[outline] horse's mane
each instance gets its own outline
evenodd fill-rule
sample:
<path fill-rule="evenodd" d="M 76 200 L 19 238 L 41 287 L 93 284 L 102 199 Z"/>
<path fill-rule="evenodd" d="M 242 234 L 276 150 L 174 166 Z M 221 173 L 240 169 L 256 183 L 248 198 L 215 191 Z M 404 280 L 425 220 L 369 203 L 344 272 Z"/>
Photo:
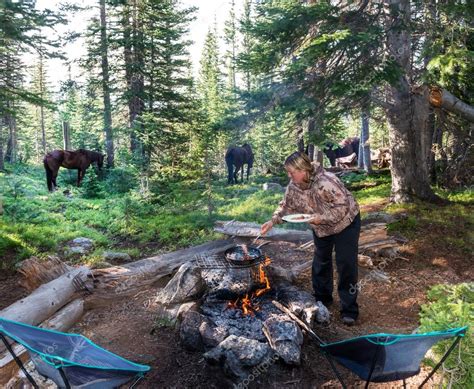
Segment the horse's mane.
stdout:
<path fill-rule="evenodd" d="M 88 159 L 92 161 L 98 161 L 102 155 L 100 152 L 93 151 L 84 149 L 79 149 L 75 152 L 81 153 L 87 156 Z"/>

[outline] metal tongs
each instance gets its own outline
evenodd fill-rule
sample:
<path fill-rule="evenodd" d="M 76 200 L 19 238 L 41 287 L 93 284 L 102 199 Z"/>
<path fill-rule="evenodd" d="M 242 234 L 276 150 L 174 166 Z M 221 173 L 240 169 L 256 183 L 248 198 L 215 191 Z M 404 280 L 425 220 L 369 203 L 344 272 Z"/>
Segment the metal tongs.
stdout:
<path fill-rule="evenodd" d="M 257 241 L 261 236 L 260 232 L 254 240 L 253 240 L 251 244 L 254 245 L 255 245 Z"/>

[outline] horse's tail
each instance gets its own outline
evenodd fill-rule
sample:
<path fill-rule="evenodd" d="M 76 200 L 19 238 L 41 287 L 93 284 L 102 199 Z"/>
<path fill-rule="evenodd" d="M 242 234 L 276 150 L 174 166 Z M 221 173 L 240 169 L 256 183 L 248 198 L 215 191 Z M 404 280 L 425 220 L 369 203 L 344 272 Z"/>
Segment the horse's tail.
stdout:
<path fill-rule="evenodd" d="M 44 167 L 46 172 L 47 184 L 48 189 L 51 193 L 53 190 L 53 173 L 51 169 L 48 164 L 46 157 L 45 157 L 43 161 Z"/>
<path fill-rule="evenodd" d="M 226 153 L 225 156 L 225 160 L 227 165 L 228 171 L 228 182 L 230 183 L 233 179 L 233 166 L 234 160 L 232 150 L 234 149 L 230 148 L 229 148 Z"/>

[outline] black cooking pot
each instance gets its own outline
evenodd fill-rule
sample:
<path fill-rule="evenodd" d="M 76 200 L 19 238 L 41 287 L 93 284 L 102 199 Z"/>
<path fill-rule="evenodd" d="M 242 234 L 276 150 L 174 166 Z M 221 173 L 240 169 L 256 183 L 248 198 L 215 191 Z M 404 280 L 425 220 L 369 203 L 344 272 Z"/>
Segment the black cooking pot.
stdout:
<path fill-rule="evenodd" d="M 224 255 L 227 261 L 234 265 L 243 266 L 252 266 L 256 263 L 263 261 L 265 257 L 260 249 L 255 247 L 247 247 L 247 255 L 241 245 L 239 245 L 234 247 L 230 248 L 225 251 Z"/>

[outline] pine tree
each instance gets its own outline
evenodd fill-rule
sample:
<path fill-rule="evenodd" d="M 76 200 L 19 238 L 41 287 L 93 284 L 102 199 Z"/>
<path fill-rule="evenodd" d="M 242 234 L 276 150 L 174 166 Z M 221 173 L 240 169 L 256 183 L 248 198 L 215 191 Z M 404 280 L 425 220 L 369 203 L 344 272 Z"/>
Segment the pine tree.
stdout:
<path fill-rule="evenodd" d="M 107 21 L 105 0 L 100 0 L 100 48 L 101 56 L 102 84 L 104 111 L 104 121 L 105 143 L 107 155 L 107 166 L 110 168 L 114 166 L 114 143 L 112 125 L 112 118 L 111 109 L 112 111 L 110 96 L 110 88 L 108 46 L 107 29 Z"/>

